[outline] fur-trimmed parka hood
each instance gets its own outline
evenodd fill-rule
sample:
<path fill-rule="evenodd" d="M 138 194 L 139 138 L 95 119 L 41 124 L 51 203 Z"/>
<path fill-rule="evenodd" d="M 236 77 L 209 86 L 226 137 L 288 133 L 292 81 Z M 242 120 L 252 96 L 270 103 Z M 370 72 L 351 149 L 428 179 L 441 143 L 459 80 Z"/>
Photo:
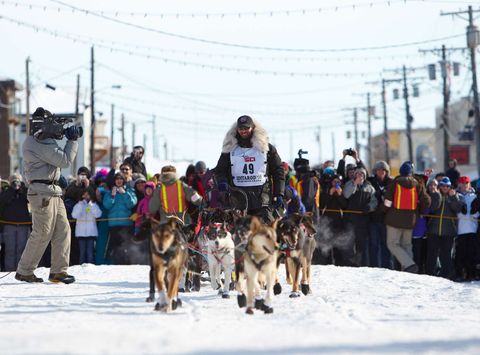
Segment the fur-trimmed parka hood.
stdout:
<path fill-rule="evenodd" d="M 268 152 L 269 148 L 269 140 L 268 135 L 265 129 L 254 119 L 253 120 L 255 126 L 251 140 L 252 142 L 252 146 L 263 152 Z M 222 149 L 222 153 L 231 153 L 234 149 L 238 147 L 237 132 L 237 123 L 235 122 L 229 130 L 226 135 L 224 139 Z"/>

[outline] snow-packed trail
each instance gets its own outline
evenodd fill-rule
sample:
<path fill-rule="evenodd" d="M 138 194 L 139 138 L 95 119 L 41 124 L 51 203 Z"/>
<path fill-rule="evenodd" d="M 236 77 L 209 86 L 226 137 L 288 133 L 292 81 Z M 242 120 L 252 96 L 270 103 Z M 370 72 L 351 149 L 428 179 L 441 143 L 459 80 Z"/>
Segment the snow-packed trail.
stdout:
<path fill-rule="evenodd" d="M 248 351 L 261 354 L 308 353 L 439 353 L 480 354 L 480 283 L 458 284 L 443 279 L 371 268 L 342 268 L 331 266 L 314 266 L 312 276 L 312 295 L 295 299 L 288 298 L 290 288 L 282 278 L 283 293 L 274 299 L 274 314 L 266 315 L 258 311 L 251 317 L 236 305 L 236 296 L 226 300 L 219 297 L 206 282 L 200 292 L 182 294 L 184 307 L 168 315 L 153 311 L 153 305 L 144 302 L 148 289 L 148 268 L 144 266 L 100 266 L 86 265 L 69 268 L 76 277 L 78 282 L 70 285 L 45 283 L 32 285 L 15 281 L 12 274 L 0 280 L 0 354 L 120 354 L 189 353 L 240 354 Z M 49 270 L 39 269 L 36 275 L 47 278 Z"/>

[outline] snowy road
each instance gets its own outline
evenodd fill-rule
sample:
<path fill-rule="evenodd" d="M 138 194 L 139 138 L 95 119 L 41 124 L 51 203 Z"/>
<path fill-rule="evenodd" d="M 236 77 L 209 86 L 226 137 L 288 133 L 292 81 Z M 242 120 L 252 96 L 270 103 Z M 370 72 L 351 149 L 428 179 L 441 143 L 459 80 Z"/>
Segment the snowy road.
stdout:
<path fill-rule="evenodd" d="M 305 353 L 309 354 L 390 353 L 437 353 L 480 354 L 480 283 L 458 284 L 443 279 L 369 268 L 341 268 L 330 266 L 315 266 L 313 270 L 313 295 L 292 300 L 288 296 L 289 286 L 282 280 L 285 291 L 274 299 L 275 314 L 265 315 L 258 311 L 250 317 L 237 307 L 236 298 L 222 299 L 205 283 L 200 293 L 183 294 L 184 308 L 169 314 L 153 312 L 153 305 L 144 302 L 148 290 L 147 279 L 148 268 L 144 266 L 102 266 L 84 265 L 70 268 L 70 272 L 76 276 L 77 282 L 70 285 L 45 283 L 34 285 L 16 282 L 12 274 L 0 280 L 0 354 L 121 354 L 186 353 L 241 354 L 248 351 L 263 354 Z M 38 276 L 47 278 L 48 270 L 39 268 Z"/>

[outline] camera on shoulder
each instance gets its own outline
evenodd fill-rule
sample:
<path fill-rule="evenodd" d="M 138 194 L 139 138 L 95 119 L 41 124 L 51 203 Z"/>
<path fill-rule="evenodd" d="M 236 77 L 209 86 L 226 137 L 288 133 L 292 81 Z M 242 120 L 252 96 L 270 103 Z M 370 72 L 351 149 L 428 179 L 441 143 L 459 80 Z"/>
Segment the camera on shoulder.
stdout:
<path fill-rule="evenodd" d="M 42 108 L 43 107 L 38 107 L 32 116 L 30 123 L 30 135 L 42 140 L 45 139 L 52 138 L 58 140 L 62 140 L 66 135 L 68 139 L 72 138 L 76 139 L 83 136 L 83 128 L 78 125 L 74 125 L 66 127 L 68 124 L 73 123 L 73 118 L 60 117 L 53 114 L 49 111 Z"/>

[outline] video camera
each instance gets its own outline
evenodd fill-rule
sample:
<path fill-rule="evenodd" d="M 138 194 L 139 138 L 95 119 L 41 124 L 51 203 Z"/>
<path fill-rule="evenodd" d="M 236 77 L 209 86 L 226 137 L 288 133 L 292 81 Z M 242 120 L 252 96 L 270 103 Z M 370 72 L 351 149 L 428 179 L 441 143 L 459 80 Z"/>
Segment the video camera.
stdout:
<path fill-rule="evenodd" d="M 45 139 L 52 138 L 57 140 L 61 140 L 65 135 L 67 131 L 72 129 L 73 126 L 66 127 L 64 126 L 70 123 L 74 123 L 72 118 L 60 117 L 56 116 L 47 110 L 45 110 L 39 106 L 33 114 L 30 123 L 30 134 L 40 139 Z M 83 137 L 83 128 L 80 126 L 75 126 L 78 130 L 78 137 Z"/>
<path fill-rule="evenodd" d="M 352 156 L 354 154 L 354 150 L 351 148 L 347 148 L 349 149 L 345 149 L 344 152 L 345 155 Z"/>

